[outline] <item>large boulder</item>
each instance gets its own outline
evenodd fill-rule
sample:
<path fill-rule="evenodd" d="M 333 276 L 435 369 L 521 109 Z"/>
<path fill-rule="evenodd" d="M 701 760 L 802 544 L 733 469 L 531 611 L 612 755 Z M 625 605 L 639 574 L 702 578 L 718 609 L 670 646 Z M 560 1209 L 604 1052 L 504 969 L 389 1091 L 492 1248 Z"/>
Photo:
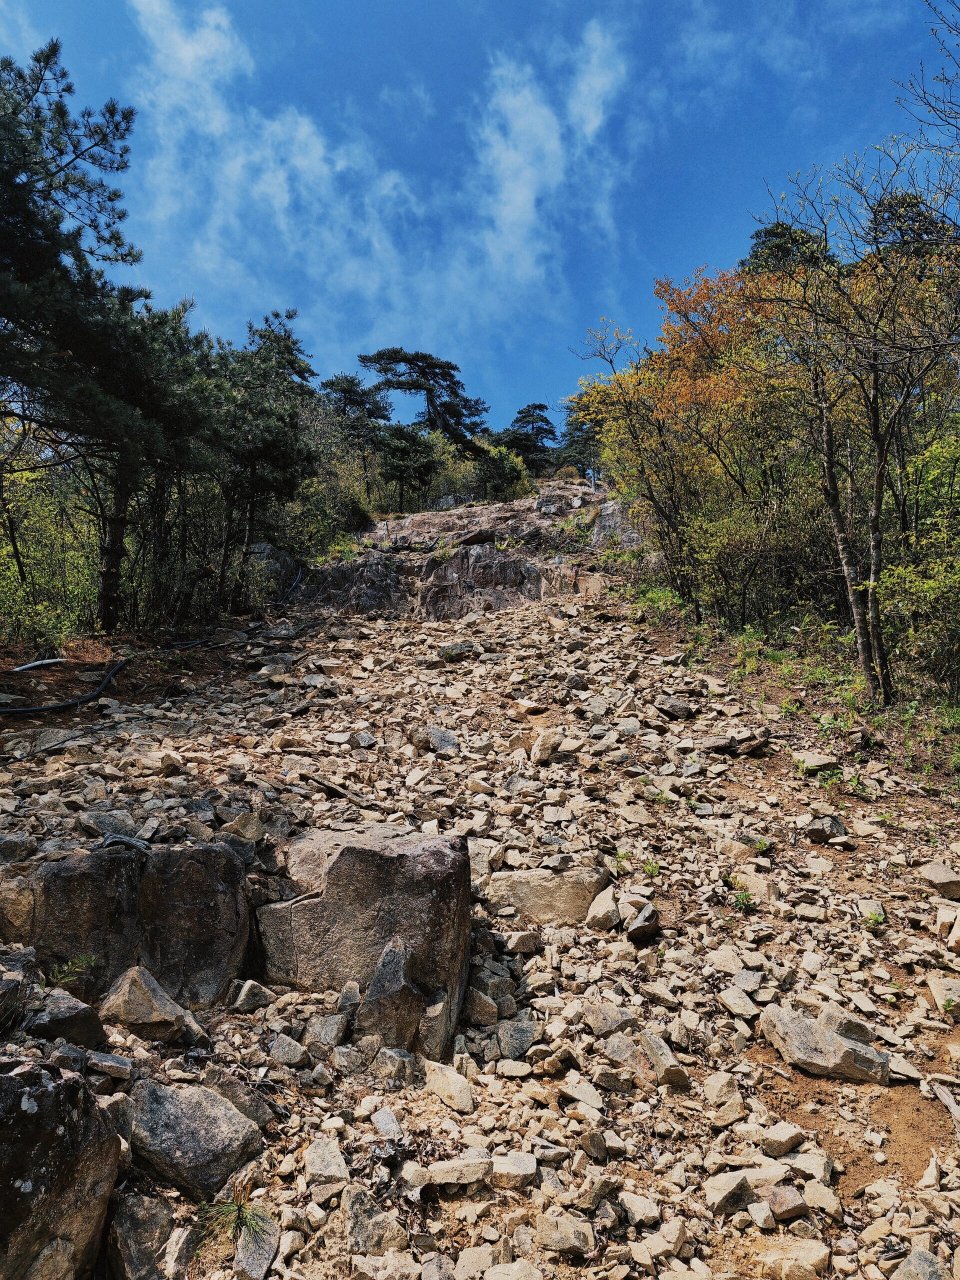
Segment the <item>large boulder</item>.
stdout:
<path fill-rule="evenodd" d="M 364 1020 L 377 1008 L 390 1015 L 379 1030 L 394 1047 L 408 1048 L 415 1043 L 430 1057 L 442 1056 L 456 1025 L 468 976 L 470 931 L 470 866 L 466 850 L 446 839 L 407 836 L 384 824 L 375 824 L 358 833 L 314 831 L 294 842 L 287 854 L 288 874 L 301 894 L 291 900 L 267 904 L 257 913 L 268 981 L 318 991 L 337 989 L 354 980 L 364 993 L 373 985 Z"/>
<path fill-rule="evenodd" d="M 104 1117 L 87 1085 L 78 1074 L 20 1059 L 0 1059 L 0 1275 L 9 1280 L 51 1276 L 85 1280 L 91 1275 L 118 1167 L 121 1141 Z"/>
<path fill-rule="evenodd" d="M 61 1037 L 73 1044 L 93 1049 L 99 1048 L 105 1041 L 104 1029 L 95 1009 L 61 988 L 54 988 L 45 992 L 40 1006 L 31 1012 L 24 1023 L 25 1029 L 30 1035 L 43 1039 L 55 1040 Z"/>
<path fill-rule="evenodd" d="M 74 984 L 86 999 L 98 998 L 128 968 L 141 963 L 174 998 L 189 1006 L 206 1006 L 218 1000 L 241 968 L 248 940 L 248 909 L 244 891 L 244 865 L 239 855 L 223 844 L 180 847 L 159 846 L 146 851 L 124 846 L 79 851 L 55 859 L 0 868 L 0 941 L 32 945 L 44 970 L 82 961 L 83 972 Z"/>
<path fill-rule="evenodd" d="M 261 1152 L 263 1143 L 259 1128 L 225 1098 L 209 1089 L 191 1085 L 172 1087 L 144 1079 L 135 1084 L 130 1094 L 132 1119 L 131 1144 L 135 1158 L 148 1166 L 157 1177 L 174 1185 L 196 1200 L 212 1197 L 240 1167 Z"/>

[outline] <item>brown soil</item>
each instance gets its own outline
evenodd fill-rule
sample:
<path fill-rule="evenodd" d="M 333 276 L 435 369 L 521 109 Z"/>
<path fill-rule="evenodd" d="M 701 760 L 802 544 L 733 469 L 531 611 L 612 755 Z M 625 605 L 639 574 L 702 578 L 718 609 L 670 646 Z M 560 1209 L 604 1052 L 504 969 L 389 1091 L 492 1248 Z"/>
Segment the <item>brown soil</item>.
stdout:
<path fill-rule="evenodd" d="M 900 1176 L 907 1185 L 915 1185 L 926 1169 L 933 1149 L 944 1155 L 955 1146 L 956 1134 L 946 1110 L 935 1100 L 924 1098 L 914 1086 L 905 1085 L 879 1089 L 870 1085 L 853 1086 L 840 1082 L 808 1076 L 784 1066 L 773 1049 L 756 1045 L 745 1054 L 749 1060 L 767 1066 L 757 1090 L 763 1101 L 775 1114 L 815 1134 L 818 1142 L 843 1169 L 838 1178 L 837 1191 L 844 1203 L 870 1183 L 889 1176 Z M 876 1149 L 863 1143 L 863 1132 L 866 1127 L 887 1136 L 881 1149 L 888 1159 L 882 1165 L 873 1158 Z M 856 1100 L 848 1109 L 856 1115 L 856 1121 L 844 1121 L 838 1114 L 841 1090 L 849 1097 L 849 1089 L 856 1089 Z M 771 1070 L 772 1065 L 790 1073 L 790 1080 Z"/>

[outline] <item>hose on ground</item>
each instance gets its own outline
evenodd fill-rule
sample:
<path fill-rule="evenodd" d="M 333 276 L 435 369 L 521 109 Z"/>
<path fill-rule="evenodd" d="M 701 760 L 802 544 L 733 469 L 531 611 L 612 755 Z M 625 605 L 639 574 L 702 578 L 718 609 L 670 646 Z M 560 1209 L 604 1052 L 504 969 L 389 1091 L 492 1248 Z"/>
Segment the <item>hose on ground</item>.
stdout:
<path fill-rule="evenodd" d="M 113 680 L 128 664 L 129 659 L 123 659 L 108 669 L 100 683 L 93 691 L 80 696 L 57 703 L 32 707 L 10 706 L 0 706 L 0 715 L 33 715 L 50 713 L 67 710 L 83 705 L 98 698 Z"/>

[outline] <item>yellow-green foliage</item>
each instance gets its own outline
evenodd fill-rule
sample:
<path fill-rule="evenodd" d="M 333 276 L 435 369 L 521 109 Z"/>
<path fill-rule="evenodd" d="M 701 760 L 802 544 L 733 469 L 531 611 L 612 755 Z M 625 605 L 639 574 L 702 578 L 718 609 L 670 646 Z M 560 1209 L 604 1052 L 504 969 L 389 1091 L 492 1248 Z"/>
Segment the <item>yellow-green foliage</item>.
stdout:
<path fill-rule="evenodd" d="M 83 508 L 70 478 L 54 468 L 13 471 L 4 478 L 3 505 L 0 515 L 0 636 L 7 640 L 22 638 L 40 647 L 54 647 L 74 632 L 91 627 L 97 568 L 97 531 L 92 518 Z"/>

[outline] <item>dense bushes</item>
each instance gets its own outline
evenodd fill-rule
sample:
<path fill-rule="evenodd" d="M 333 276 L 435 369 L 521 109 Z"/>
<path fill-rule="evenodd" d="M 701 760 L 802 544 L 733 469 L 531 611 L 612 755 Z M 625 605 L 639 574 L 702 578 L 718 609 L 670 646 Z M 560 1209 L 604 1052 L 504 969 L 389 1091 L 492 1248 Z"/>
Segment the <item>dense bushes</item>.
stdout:
<path fill-rule="evenodd" d="M 608 470 L 659 552 L 663 580 L 694 612 L 739 628 L 810 606 L 850 627 L 864 684 L 874 701 L 891 701 L 897 667 L 901 681 L 927 683 L 956 696 L 960 687 L 960 650 L 955 602 L 960 564 L 960 244 L 948 191 L 931 180 L 923 191 L 901 185 L 917 178 L 916 148 L 884 151 L 871 175 L 844 167 L 814 187 L 798 187 L 792 213 L 796 251 L 771 256 L 771 239 L 785 240 L 782 219 L 755 237 L 755 253 L 738 271 L 698 277 L 682 287 L 660 282 L 665 322 L 655 350 L 640 349 L 628 335 L 608 327 L 593 334 L 594 351 L 607 372 L 583 383 L 572 412 L 600 428 Z"/>

